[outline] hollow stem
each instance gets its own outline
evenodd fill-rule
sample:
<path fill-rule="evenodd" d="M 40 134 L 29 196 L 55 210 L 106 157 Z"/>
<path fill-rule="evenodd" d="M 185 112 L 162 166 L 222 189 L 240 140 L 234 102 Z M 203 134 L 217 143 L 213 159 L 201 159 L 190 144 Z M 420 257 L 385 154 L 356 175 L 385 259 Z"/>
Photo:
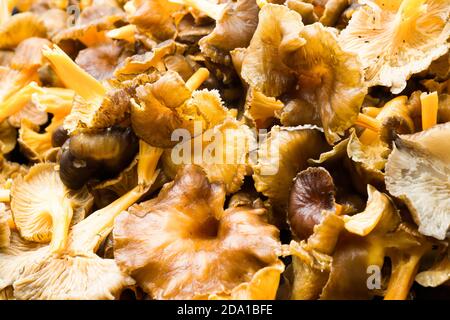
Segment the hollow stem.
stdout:
<path fill-rule="evenodd" d="M 437 92 L 433 92 L 429 94 L 423 92 L 420 96 L 421 103 L 422 125 L 422 130 L 426 130 L 432 127 L 437 124 L 438 104 L 438 97 Z"/>
<path fill-rule="evenodd" d="M 357 125 L 362 127 L 373 131 L 377 133 L 380 131 L 381 127 L 381 125 L 379 121 L 375 119 L 364 114 L 360 113 L 355 123 Z"/>
<path fill-rule="evenodd" d="M 209 73 L 208 69 L 204 68 L 199 68 L 186 82 L 186 87 L 192 91 L 193 91 L 200 87 L 203 82 L 209 77 Z"/>

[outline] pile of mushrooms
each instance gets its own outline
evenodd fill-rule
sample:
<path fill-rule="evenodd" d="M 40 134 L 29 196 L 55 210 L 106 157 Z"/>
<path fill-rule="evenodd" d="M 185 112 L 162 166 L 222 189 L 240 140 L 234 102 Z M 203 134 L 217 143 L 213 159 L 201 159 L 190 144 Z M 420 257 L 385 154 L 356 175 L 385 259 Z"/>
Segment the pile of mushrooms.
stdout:
<path fill-rule="evenodd" d="M 376 299 L 397 300 L 429 298 L 450 291 L 450 8 L 447 0 L 286 0 L 92 0 L 88 1 L 7 0 L 0 2 L 0 299 L 181 299 L 270 299 L 311 300 Z"/>

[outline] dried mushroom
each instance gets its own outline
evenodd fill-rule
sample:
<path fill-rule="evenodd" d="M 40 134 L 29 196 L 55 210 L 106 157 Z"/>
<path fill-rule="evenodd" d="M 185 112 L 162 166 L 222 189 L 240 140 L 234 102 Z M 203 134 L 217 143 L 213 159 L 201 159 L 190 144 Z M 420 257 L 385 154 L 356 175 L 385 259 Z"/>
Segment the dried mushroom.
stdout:
<path fill-rule="evenodd" d="M 405 202 L 419 227 L 419 231 L 425 235 L 434 237 L 438 239 L 445 239 L 450 225 L 449 204 L 450 186 L 448 180 L 450 159 L 448 151 L 450 123 L 437 125 L 425 131 L 409 135 L 400 135 L 395 141 L 395 145 L 386 165 L 386 188 L 393 196 L 398 197 Z"/>
<path fill-rule="evenodd" d="M 379 85 L 390 87 L 393 93 L 400 93 L 406 86 L 406 82 L 412 75 L 428 68 L 432 61 L 444 55 L 448 50 L 447 40 L 450 34 L 448 19 L 450 8 L 446 0 L 404 0 L 386 1 L 378 0 L 376 1 L 365 1 L 365 5 L 361 6 L 353 15 L 348 26 L 340 35 L 340 42 L 344 49 L 359 55 L 365 71 L 365 76 L 370 86 Z"/>
<path fill-rule="evenodd" d="M 0 27 L 0 49 L 9 48 L 13 48 L 15 47 L 24 40 L 31 37 L 46 37 L 46 29 L 43 23 L 37 16 L 30 12 L 24 12 L 12 16 L 4 23 Z"/>
<path fill-rule="evenodd" d="M 212 298 L 216 297 L 274 299 L 278 285 L 279 275 L 283 269 L 280 265 L 276 252 L 280 245 L 278 238 L 278 230 L 265 221 L 265 210 L 242 207 L 223 209 L 225 193 L 221 184 L 211 184 L 200 167 L 194 166 L 186 166 L 178 172 L 174 182 L 164 186 L 158 197 L 130 208 L 116 219 L 114 231 L 114 256 L 120 267 L 135 278 L 137 282 L 151 297 L 161 299 Z"/>

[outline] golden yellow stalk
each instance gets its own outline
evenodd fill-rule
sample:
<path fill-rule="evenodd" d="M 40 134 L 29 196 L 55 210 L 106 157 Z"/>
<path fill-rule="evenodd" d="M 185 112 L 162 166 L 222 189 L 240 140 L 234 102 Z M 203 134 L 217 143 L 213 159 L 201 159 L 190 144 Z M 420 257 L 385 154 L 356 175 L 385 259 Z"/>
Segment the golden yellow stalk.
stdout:
<path fill-rule="evenodd" d="M 423 92 L 420 96 L 421 105 L 422 121 L 422 129 L 424 130 L 428 129 L 432 127 L 437 124 L 438 102 L 438 96 L 436 91 L 428 94 Z"/>
<path fill-rule="evenodd" d="M 204 68 L 199 68 L 186 82 L 186 87 L 193 91 L 200 87 L 203 82 L 209 77 L 209 73 L 208 69 Z"/>
<path fill-rule="evenodd" d="M 0 103 L 0 123 L 8 117 L 16 113 L 22 109 L 29 101 L 34 93 L 41 93 L 42 89 L 34 82 L 32 82 L 27 85 L 9 97 L 4 102 Z"/>
<path fill-rule="evenodd" d="M 102 84 L 77 65 L 67 54 L 56 45 L 52 48 L 46 47 L 43 50 L 43 55 L 49 60 L 52 67 L 65 86 L 73 90 L 84 99 L 93 103 L 100 103 L 106 91 Z"/>
<path fill-rule="evenodd" d="M 114 39 L 120 40 L 124 40 L 128 42 L 133 43 L 135 42 L 135 34 L 137 31 L 136 25 L 131 24 L 115 29 L 111 30 L 106 33 L 107 37 Z"/>

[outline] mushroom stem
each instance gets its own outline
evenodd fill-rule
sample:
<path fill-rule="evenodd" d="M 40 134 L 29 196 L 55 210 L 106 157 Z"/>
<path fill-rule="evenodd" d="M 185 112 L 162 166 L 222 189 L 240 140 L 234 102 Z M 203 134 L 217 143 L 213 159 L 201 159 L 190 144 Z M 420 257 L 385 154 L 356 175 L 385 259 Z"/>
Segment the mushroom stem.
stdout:
<path fill-rule="evenodd" d="M 111 30 L 106 33 L 107 37 L 114 39 L 123 40 L 128 41 L 126 42 L 134 43 L 135 41 L 135 34 L 137 30 L 136 26 L 132 24 L 130 24 L 125 26 Z"/>
<path fill-rule="evenodd" d="M 209 77 L 209 70 L 205 68 L 199 68 L 186 82 L 185 84 L 188 89 L 192 91 L 193 91 L 200 87 L 203 82 Z"/>
<path fill-rule="evenodd" d="M 35 82 L 31 82 L 26 86 L 22 88 L 14 94 L 8 98 L 2 103 L 0 103 L 0 123 L 8 117 L 16 113 L 22 109 L 28 102 L 31 98 L 33 94 L 39 92 L 41 94 L 42 90 Z"/>
<path fill-rule="evenodd" d="M 72 89 L 83 98 L 88 101 L 95 102 L 100 102 L 105 94 L 106 90 L 101 83 L 94 78 L 77 65 L 67 54 L 56 45 L 54 45 L 52 49 L 48 47 L 44 47 L 42 50 L 43 55 L 48 59 L 52 67 L 52 68 L 61 80 L 68 88 Z"/>
<path fill-rule="evenodd" d="M 43 93 L 37 93 L 32 95 L 32 100 L 37 106 L 40 110 L 54 114 L 62 114 L 66 115 L 70 113 L 75 95 L 75 91 L 71 89 L 59 88 L 42 88 Z"/>
<path fill-rule="evenodd" d="M 422 130 L 426 130 L 437 124 L 438 104 L 438 96 L 436 91 L 428 94 L 423 92 L 420 96 L 421 105 L 422 123 Z"/>
<path fill-rule="evenodd" d="M 381 125 L 379 121 L 373 118 L 361 113 L 359 113 L 357 119 L 355 123 L 355 125 L 357 125 L 370 130 L 377 133 L 380 131 Z"/>
<path fill-rule="evenodd" d="M 10 202 L 10 190 L 8 189 L 0 189 L 0 202 Z"/>
<path fill-rule="evenodd" d="M 170 0 L 171 2 L 176 3 L 187 6 L 189 6 L 207 15 L 211 18 L 217 21 L 221 18 L 224 9 L 226 5 L 227 4 L 217 4 L 210 2 L 212 1 L 204 0 Z"/>
<path fill-rule="evenodd" d="M 422 246 L 422 247 L 415 249 L 413 253 L 409 256 L 403 256 L 393 259 L 393 270 L 389 282 L 386 294 L 384 298 L 386 300 L 405 300 L 407 297 L 416 274 L 418 270 L 420 260 L 423 254 L 429 249 L 427 245 Z"/>
<path fill-rule="evenodd" d="M 364 114 L 370 117 L 375 118 L 378 116 L 382 109 L 383 108 L 371 107 L 367 107 L 363 108 L 363 114 Z"/>
<path fill-rule="evenodd" d="M 154 173 L 160 157 L 162 154 L 163 150 L 162 148 L 152 147 L 142 140 L 139 140 L 139 153 L 138 170 L 137 168 L 138 174 L 138 183 L 141 185 L 148 185 L 152 181 Z"/>
<path fill-rule="evenodd" d="M 52 236 L 51 241 L 49 245 L 50 252 L 55 253 L 60 253 L 66 248 L 68 232 L 69 232 L 70 221 L 72 220 L 73 211 L 72 207 L 68 198 L 64 198 L 63 202 L 60 206 L 54 207 L 51 213 L 52 223 Z"/>
<path fill-rule="evenodd" d="M 6 0 L 1 0 L 0 7 L 0 25 L 1 25 L 5 23 L 9 20 L 10 16 L 10 11 L 8 5 L 8 1 Z"/>

